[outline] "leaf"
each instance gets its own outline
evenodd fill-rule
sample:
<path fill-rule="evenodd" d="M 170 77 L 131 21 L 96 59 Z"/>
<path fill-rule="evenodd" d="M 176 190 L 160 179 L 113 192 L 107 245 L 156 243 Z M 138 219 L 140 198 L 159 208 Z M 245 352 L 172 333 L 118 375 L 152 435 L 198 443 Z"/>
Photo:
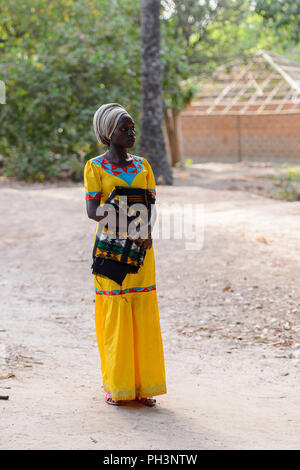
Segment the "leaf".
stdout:
<path fill-rule="evenodd" d="M 267 243 L 267 241 L 265 237 L 257 237 L 256 240 L 257 241 L 264 243 L 268 244 Z"/>
<path fill-rule="evenodd" d="M 11 373 L 7 373 L 0 376 L 1 381 L 2 380 L 15 377 L 15 374 Z"/>

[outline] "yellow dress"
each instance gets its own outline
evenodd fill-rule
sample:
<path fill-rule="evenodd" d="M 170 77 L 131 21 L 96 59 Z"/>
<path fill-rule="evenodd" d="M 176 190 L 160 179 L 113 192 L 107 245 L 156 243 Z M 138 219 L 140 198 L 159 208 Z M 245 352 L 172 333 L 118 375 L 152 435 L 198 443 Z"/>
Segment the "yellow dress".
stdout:
<path fill-rule="evenodd" d="M 133 400 L 137 397 L 148 397 L 166 393 L 166 386 L 164 357 L 156 289 L 155 264 L 153 244 L 146 252 L 144 262 L 138 272 L 127 274 L 121 286 L 114 281 L 105 277 L 94 276 L 95 294 L 95 320 L 97 340 L 100 355 L 103 384 L 105 392 L 111 392 L 112 400 Z M 152 169 L 147 159 L 130 154 L 132 161 L 128 166 L 122 167 L 111 164 L 101 155 L 87 161 L 84 172 L 85 195 L 86 199 L 99 199 L 102 206 L 115 186 L 147 188 L 151 190 L 156 194 L 156 186 Z"/>

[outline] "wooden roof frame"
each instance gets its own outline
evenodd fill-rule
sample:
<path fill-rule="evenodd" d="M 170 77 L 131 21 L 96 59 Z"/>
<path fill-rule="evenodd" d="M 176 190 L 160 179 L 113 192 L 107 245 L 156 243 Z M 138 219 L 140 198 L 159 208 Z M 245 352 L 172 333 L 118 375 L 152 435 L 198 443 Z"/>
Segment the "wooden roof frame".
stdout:
<path fill-rule="evenodd" d="M 183 114 L 199 114 L 203 115 L 216 114 L 282 114 L 300 112 L 300 64 L 275 53 L 262 50 L 258 50 L 244 63 L 240 59 L 220 66 L 212 73 L 210 79 L 199 77 L 198 93 L 195 100 L 189 105 Z"/>

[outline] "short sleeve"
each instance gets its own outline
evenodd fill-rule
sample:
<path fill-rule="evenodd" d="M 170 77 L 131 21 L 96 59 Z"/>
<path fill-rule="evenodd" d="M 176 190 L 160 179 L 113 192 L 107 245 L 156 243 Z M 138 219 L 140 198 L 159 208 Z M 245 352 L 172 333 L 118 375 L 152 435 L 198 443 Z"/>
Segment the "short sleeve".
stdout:
<path fill-rule="evenodd" d="M 88 160 L 85 166 L 84 171 L 84 177 L 85 197 L 86 201 L 91 199 L 96 200 L 101 200 L 102 188 L 101 179 L 100 168 L 91 161 L 93 160 Z"/>
<path fill-rule="evenodd" d="M 155 179 L 152 168 L 149 162 L 145 159 L 144 158 L 145 166 L 148 170 L 147 177 L 147 189 L 148 189 L 152 192 L 156 199 L 156 186 Z"/>

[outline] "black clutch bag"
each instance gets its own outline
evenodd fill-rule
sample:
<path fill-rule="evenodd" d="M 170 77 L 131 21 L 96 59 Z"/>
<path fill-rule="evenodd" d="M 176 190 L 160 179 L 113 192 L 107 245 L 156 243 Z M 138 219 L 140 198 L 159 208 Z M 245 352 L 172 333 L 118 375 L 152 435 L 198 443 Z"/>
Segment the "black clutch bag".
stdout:
<path fill-rule="evenodd" d="M 129 265 L 122 263 L 122 266 L 119 262 L 112 260 L 98 257 L 94 257 L 92 268 L 92 273 L 95 275 L 101 275 L 105 277 L 109 278 L 113 280 L 120 285 L 122 285 L 122 283 L 127 274 L 130 272 Z"/>

